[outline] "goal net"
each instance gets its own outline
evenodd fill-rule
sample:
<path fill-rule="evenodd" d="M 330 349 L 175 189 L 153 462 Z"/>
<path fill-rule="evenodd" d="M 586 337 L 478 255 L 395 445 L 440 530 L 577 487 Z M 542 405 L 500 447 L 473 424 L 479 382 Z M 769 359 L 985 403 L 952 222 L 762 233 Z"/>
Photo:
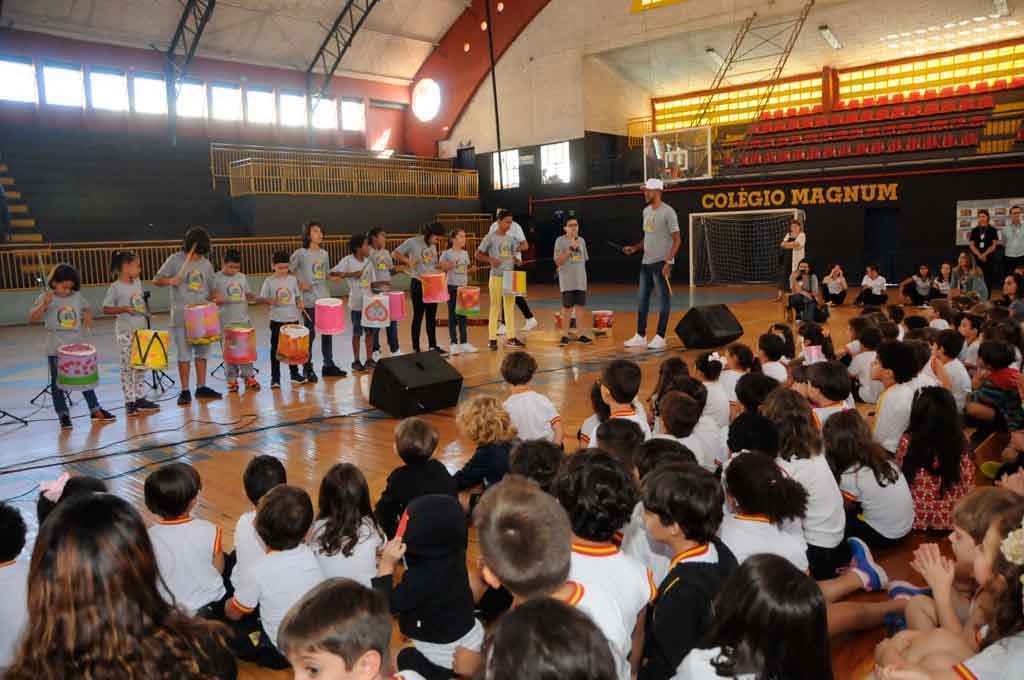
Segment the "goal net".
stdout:
<path fill-rule="evenodd" d="M 644 152 L 644 179 L 658 178 L 667 183 L 712 177 L 711 154 L 711 127 L 706 127 L 682 129 L 664 132 L 645 133 L 643 142 Z"/>
<path fill-rule="evenodd" d="M 703 213 L 692 213 L 689 217 L 689 239 L 690 285 L 753 284 L 773 283 L 779 280 L 782 250 L 780 245 L 794 219 L 804 222 L 804 211 L 796 209 Z"/>

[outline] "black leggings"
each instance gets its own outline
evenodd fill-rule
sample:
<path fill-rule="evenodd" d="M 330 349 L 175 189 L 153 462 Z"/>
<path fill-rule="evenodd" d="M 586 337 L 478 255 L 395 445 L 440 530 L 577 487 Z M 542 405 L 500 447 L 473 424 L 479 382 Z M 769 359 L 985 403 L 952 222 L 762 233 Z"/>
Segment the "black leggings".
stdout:
<path fill-rule="evenodd" d="M 855 303 L 874 306 L 885 306 L 888 302 L 887 293 L 875 294 L 868 288 L 864 288 L 858 296 Z"/>
<path fill-rule="evenodd" d="M 830 302 L 834 305 L 842 305 L 846 299 L 847 291 L 843 290 L 838 293 L 833 294 L 829 292 L 827 288 L 823 288 L 822 293 L 823 300 L 826 304 Z"/>
<path fill-rule="evenodd" d="M 933 288 L 929 291 L 928 295 L 921 295 L 917 289 L 913 282 L 907 284 L 902 288 L 902 292 L 906 297 L 910 299 L 913 305 L 918 306 L 924 305 L 931 300 L 943 297 L 943 295 Z"/>
<path fill-rule="evenodd" d="M 533 314 L 528 304 L 527 299 L 523 296 L 516 296 L 515 303 L 518 308 L 527 320 L 533 318 Z M 507 323 L 507 321 L 504 317 L 504 308 L 502 305 L 501 312 L 501 323 Z"/>
<path fill-rule="evenodd" d="M 420 336 L 424 318 L 426 314 L 426 330 L 429 350 L 437 347 L 436 332 L 436 325 L 437 303 L 423 303 L 423 289 L 421 281 L 417 279 L 412 279 L 410 287 L 410 292 L 413 308 L 413 316 L 411 324 L 411 331 L 412 347 L 414 352 L 420 352 Z"/>

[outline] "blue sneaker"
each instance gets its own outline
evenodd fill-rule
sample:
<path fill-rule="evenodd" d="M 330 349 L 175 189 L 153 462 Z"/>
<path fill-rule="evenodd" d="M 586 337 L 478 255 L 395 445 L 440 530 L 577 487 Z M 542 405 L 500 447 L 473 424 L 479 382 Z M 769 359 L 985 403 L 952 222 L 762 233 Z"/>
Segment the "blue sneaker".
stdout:
<path fill-rule="evenodd" d="M 907 624 L 905 616 L 901 614 L 893 612 L 885 615 L 884 620 L 887 631 L 887 636 L 890 638 L 907 629 Z"/>
<path fill-rule="evenodd" d="M 887 588 L 890 599 L 910 599 L 916 596 L 932 596 L 932 590 L 929 588 L 916 586 L 910 582 L 897 580 L 898 581 L 892 581 L 888 584 Z"/>
<path fill-rule="evenodd" d="M 861 575 L 864 582 L 864 589 L 869 592 L 876 592 L 885 589 L 889 581 L 888 576 L 884 569 L 876 563 L 868 545 L 861 539 L 855 537 L 847 539 L 847 543 L 852 553 L 851 567 Z"/>

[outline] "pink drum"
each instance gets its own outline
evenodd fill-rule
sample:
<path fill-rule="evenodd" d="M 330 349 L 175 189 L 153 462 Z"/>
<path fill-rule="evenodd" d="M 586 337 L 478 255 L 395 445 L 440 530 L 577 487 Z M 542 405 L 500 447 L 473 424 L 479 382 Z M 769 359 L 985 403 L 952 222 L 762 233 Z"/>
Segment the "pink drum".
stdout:
<path fill-rule="evenodd" d="M 204 303 L 205 304 L 186 305 L 184 311 L 184 317 L 186 336 L 187 341 L 191 344 L 201 345 L 219 341 L 221 334 L 221 330 L 218 306 L 212 303 Z"/>
<path fill-rule="evenodd" d="M 343 333 L 345 328 L 345 312 L 343 300 L 336 298 L 321 298 L 315 302 L 315 325 L 317 333 L 324 335 L 339 335 Z"/>
<path fill-rule="evenodd" d="M 403 291 L 391 291 L 386 293 L 389 303 L 390 319 L 392 322 L 405 320 L 406 316 L 405 305 L 405 295 Z"/>
<path fill-rule="evenodd" d="M 228 325 L 224 330 L 223 355 L 225 363 L 235 365 L 253 364 L 256 360 L 256 336 L 255 329 L 249 326 L 241 325 Z"/>
<path fill-rule="evenodd" d="M 85 391 L 94 389 L 99 383 L 97 351 L 93 345 L 84 343 L 74 343 L 59 346 L 57 357 L 57 385 L 64 390 Z"/>
<path fill-rule="evenodd" d="M 446 275 L 443 273 L 431 273 L 421 275 L 421 280 L 423 291 L 423 299 L 424 303 L 440 303 L 447 302 L 449 298 L 446 281 Z"/>

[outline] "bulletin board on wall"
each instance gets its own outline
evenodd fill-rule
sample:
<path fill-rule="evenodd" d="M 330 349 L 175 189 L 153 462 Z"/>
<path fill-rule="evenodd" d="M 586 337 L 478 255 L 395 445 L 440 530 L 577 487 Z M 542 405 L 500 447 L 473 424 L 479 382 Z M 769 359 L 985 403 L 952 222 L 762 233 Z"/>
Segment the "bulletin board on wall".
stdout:
<path fill-rule="evenodd" d="M 990 215 L 990 224 L 997 230 L 1002 240 L 1002 230 L 1009 222 L 1009 211 L 1012 206 L 1024 206 L 1024 198 L 998 198 L 994 199 L 987 199 L 958 201 L 956 207 L 956 245 L 965 247 L 969 244 L 970 230 L 977 225 L 978 210 L 987 209 Z"/>

